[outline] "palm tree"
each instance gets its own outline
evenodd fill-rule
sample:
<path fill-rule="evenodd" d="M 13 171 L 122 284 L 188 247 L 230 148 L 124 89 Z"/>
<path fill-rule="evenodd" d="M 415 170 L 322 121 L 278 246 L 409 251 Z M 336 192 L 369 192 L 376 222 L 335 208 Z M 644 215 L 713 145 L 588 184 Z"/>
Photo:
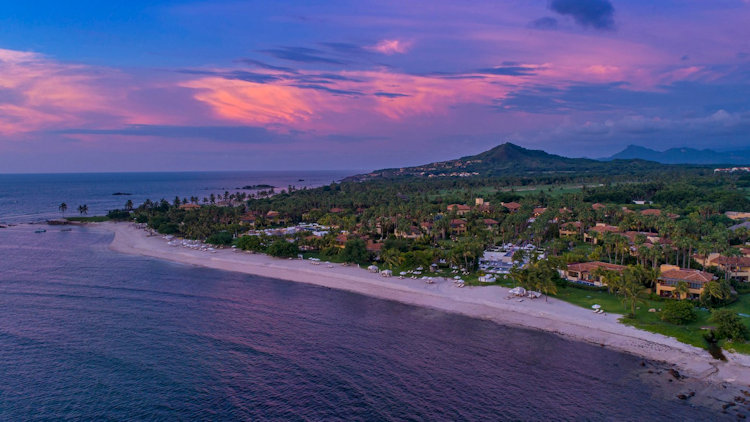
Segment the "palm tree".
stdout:
<path fill-rule="evenodd" d="M 85 203 L 84 205 L 79 205 L 78 210 L 78 212 L 82 215 L 87 215 L 88 211 L 88 207 Z"/>
<path fill-rule="evenodd" d="M 641 301 L 640 295 L 645 289 L 645 288 L 638 276 L 634 273 L 633 269 L 630 267 L 623 271 L 622 278 L 618 291 L 623 297 L 623 301 L 630 304 L 630 316 L 635 318 L 635 312 L 636 304 Z"/>
<path fill-rule="evenodd" d="M 686 298 L 689 293 L 689 287 L 687 282 L 683 281 L 678 281 L 675 288 L 674 292 L 677 294 L 679 299 L 683 299 Z"/>
<path fill-rule="evenodd" d="M 133 201 L 129 199 L 126 201 L 125 208 L 128 211 L 132 211 L 134 207 Z"/>
<path fill-rule="evenodd" d="M 723 282 L 715 281 L 710 281 L 704 285 L 704 289 L 701 295 L 701 302 L 707 304 L 711 304 L 715 302 L 719 302 L 720 303 L 727 300 L 731 297 L 731 291 L 727 283 Z"/>
<path fill-rule="evenodd" d="M 61 213 L 64 219 L 65 212 L 67 211 L 68 207 L 66 203 L 64 202 L 62 202 L 58 207 L 58 209 Z"/>
<path fill-rule="evenodd" d="M 399 267 L 404 263 L 404 259 L 399 250 L 395 249 L 387 249 L 383 251 L 382 256 L 383 262 L 391 269 Z"/>

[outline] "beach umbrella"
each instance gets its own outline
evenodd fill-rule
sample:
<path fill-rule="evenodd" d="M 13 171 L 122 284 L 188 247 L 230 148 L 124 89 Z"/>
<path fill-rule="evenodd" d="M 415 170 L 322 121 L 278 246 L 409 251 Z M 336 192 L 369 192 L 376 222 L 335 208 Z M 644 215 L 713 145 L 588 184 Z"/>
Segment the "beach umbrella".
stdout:
<path fill-rule="evenodd" d="M 597 304 L 593 304 L 595 305 L 592 305 L 592 309 L 600 309 L 601 307 L 601 306 Z"/>
<path fill-rule="evenodd" d="M 405 275 L 408 273 L 404 271 L 402 271 L 401 270 L 400 275 Z"/>

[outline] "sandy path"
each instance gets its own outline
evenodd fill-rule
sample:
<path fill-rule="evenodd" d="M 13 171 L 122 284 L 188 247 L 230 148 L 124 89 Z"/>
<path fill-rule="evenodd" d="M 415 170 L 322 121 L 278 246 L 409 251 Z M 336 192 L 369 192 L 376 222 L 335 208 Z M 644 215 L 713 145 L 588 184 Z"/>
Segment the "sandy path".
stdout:
<path fill-rule="evenodd" d="M 508 300 L 508 289 L 498 286 L 456 288 L 450 280 L 441 280 L 429 285 L 420 280 L 385 278 L 356 267 L 336 264 L 330 269 L 326 264 L 312 265 L 310 261 L 279 259 L 260 254 L 253 254 L 225 249 L 212 253 L 176 246 L 171 246 L 160 236 L 151 236 L 129 223 L 105 223 L 95 225 L 114 232 L 115 236 L 110 246 L 112 250 L 123 253 L 158 258 L 181 263 L 317 285 L 354 292 L 370 296 L 412 304 L 494 321 L 501 324 L 541 330 L 554 333 L 568 338 L 600 345 L 653 360 L 674 364 L 684 373 L 710 382 L 727 382 L 744 385 L 750 385 L 750 356 L 728 354 L 729 362 L 717 362 L 706 351 L 665 336 L 644 331 L 619 323 L 617 314 L 601 315 L 556 299 Z"/>

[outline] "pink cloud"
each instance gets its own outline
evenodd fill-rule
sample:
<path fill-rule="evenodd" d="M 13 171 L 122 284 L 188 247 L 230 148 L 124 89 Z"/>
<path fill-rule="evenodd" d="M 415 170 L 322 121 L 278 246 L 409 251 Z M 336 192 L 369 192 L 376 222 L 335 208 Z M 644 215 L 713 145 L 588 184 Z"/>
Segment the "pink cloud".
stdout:
<path fill-rule="evenodd" d="M 396 39 L 391 40 L 385 39 L 372 46 L 367 47 L 367 49 L 386 55 L 401 54 L 405 53 L 411 48 L 412 42 L 404 41 Z"/>

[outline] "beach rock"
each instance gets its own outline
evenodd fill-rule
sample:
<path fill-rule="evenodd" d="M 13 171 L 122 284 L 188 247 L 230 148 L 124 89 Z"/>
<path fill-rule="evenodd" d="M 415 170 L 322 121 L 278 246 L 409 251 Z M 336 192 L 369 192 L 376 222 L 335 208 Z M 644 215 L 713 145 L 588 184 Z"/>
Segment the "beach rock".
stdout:
<path fill-rule="evenodd" d="M 671 375 L 676 379 L 680 379 L 681 377 L 680 373 L 676 370 L 673 368 L 669 370 L 670 375 Z"/>
<path fill-rule="evenodd" d="M 734 403 L 725 403 L 722 407 L 724 410 L 729 409 L 727 408 L 737 405 Z"/>
<path fill-rule="evenodd" d="M 678 393 L 677 398 L 681 400 L 685 400 L 689 397 L 687 395 L 683 394 L 679 394 Z"/>
<path fill-rule="evenodd" d="M 646 365 L 645 361 L 641 361 L 640 365 L 643 367 L 647 366 Z M 649 372 L 651 372 L 650 370 Z"/>

